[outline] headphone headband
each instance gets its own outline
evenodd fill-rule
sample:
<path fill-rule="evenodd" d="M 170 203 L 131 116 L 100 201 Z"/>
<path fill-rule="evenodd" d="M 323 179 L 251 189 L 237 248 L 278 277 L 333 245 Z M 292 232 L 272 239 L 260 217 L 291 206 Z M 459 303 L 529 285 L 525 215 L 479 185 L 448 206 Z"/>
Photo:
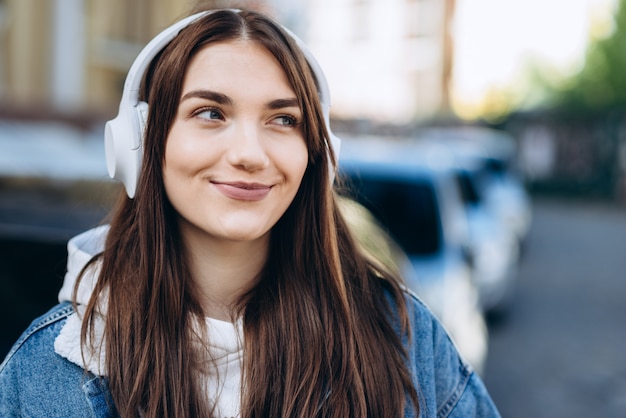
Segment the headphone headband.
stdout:
<path fill-rule="evenodd" d="M 133 63 L 127 75 L 117 117 L 105 123 L 105 154 L 109 176 L 122 182 L 129 197 L 134 197 L 141 168 L 145 127 L 148 113 L 148 104 L 138 99 L 142 80 L 152 61 L 183 29 L 199 19 L 213 13 L 218 10 L 209 10 L 191 15 L 173 24 L 154 37 L 142 50 Z M 287 28 L 281 28 L 294 40 L 303 53 L 317 80 L 319 97 L 322 106 L 323 116 L 329 132 L 331 145 L 337 156 L 339 152 L 340 140 L 330 132 L 330 92 L 325 76 L 319 64 L 311 52 L 301 40 Z M 334 170 L 331 163 L 331 183 L 334 177 Z M 241 11 L 234 9 L 225 9 L 237 13 Z"/>

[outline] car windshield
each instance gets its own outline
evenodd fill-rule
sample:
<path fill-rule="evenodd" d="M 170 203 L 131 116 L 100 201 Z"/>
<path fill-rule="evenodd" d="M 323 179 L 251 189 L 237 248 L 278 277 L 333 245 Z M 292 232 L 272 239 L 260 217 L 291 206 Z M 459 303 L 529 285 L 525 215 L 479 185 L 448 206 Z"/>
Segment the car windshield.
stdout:
<path fill-rule="evenodd" d="M 376 177 L 361 176 L 353 176 L 347 181 L 351 196 L 372 212 L 381 224 L 386 227 L 391 236 L 399 243 L 408 255 L 431 255 L 440 251 L 441 244 L 440 223 L 439 213 L 434 189 L 432 184 L 426 180 L 412 180 L 387 179 Z"/>
<path fill-rule="evenodd" d="M 455 177 L 461 192 L 461 196 L 463 201 L 466 205 L 476 205 L 480 203 L 482 199 L 476 183 L 476 179 L 472 178 L 471 174 L 465 171 L 458 171 Z"/>

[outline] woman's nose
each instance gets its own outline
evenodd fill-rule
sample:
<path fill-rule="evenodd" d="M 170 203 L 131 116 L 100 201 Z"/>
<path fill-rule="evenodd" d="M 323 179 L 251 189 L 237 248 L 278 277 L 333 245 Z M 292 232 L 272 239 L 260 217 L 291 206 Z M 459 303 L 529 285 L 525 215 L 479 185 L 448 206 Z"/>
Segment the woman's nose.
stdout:
<path fill-rule="evenodd" d="M 248 171 L 254 171 L 266 168 L 269 164 L 269 158 L 263 145 L 262 134 L 261 129 L 253 123 L 240 123 L 233 132 L 233 136 L 229 142 L 228 157 L 229 163 Z"/>

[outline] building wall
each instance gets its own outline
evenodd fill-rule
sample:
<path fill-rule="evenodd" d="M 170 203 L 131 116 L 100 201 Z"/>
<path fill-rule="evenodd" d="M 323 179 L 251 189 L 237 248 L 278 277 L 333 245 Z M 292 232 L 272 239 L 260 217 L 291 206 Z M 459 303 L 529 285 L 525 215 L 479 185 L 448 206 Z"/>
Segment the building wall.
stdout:
<path fill-rule="evenodd" d="M 305 40 L 318 58 L 328 77 L 333 101 L 332 115 L 337 118 L 366 119 L 396 123 L 425 118 L 447 108 L 447 90 L 451 52 L 448 29 L 454 0 L 304 0 L 298 3 L 285 0 L 245 0 L 238 3 L 267 11 Z M 192 0 L 0 0 L 0 107 L 27 106 L 48 106 L 62 112 L 73 112 L 91 110 L 112 114 L 116 111 L 126 73 L 139 51 L 155 34 L 198 4 Z M 199 2 L 221 6 L 233 5 L 232 1 L 203 0 Z"/>
<path fill-rule="evenodd" d="M 52 107 L 59 111 L 77 112 L 88 109 L 110 113 L 116 109 L 126 73 L 139 51 L 155 34 L 192 8 L 194 1 L 164 0 L 0 0 L 0 106 L 5 107 Z"/>
<path fill-rule="evenodd" d="M 84 98 L 89 105 L 96 107 L 106 107 L 117 106 L 127 72 L 139 52 L 152 37 L 188 11 L 191 7 L 191 2 L 176 0 L 134 0 L 130 2 L 126 0 L 90 0 L 88 4 L 86 18 L 86 30 L 89 40 L 88 52 L 86 58 L 87 79 Z"/>
<path fill-rule="evenodd" d="M 47 45 L 50 38 L 50 22 L 48 18 L 51 12 L 52 2 L 44 0 L 5 0 L 0 3 L 2 18 L 0 26 L 0 50 L 4 54 L 0 58 L 1 68 L 0 93 L 3 99 L 8 99 L 18 104 L 44 101 L 49 95 L 49 64 L 51 57 L 51 52 Z"/>
<path fill-rule="evenodd" d="M 327 74 L 333 96 L 333 115 L 343 118 L 362 118 L 392 122 L 405 122 L 426 118 L 447 109 L 447 86 L 449 82 L 450 50 L 449 28 L 454 2 L 450 0 L 309 0 L 307 5 L 306 38 Z"/>

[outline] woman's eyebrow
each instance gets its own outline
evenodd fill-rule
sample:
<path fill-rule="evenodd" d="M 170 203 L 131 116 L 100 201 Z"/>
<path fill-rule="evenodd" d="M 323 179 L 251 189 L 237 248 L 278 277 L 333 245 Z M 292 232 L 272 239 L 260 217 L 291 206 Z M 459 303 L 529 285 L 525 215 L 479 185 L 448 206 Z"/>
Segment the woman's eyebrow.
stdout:
<path fill-rule="evenodd" d="M 221 93 L 216 92 L 209 90 L 192 90 L 184 95 L 181 99 L 181 102 L 191 98 L 199 98 L 213 101 L 219 104 L 226 105 L 231 105 L 232 101 L 229 97 Z"/>
<path fill-rule="evenodd" d="M 214 101 L 215 102 L 222 105 L 232 105 L 233 103 L 231 98 L 224 94 L 209 90 L 200 89 L 198 90 L 193 90 L 187 93 L 181 98 L 181 102 L 193 98 L 197 98 Z M 265 105 L 266 109 L 274 110 L 292 107 L 299 108 L 299 103 L 296 97 L 291 98 L 284 98 L 272 100 Z"/>
<path fill-rule="evenodd" d="M 273 100 L 267 103 L 266 107 L 271 110 L 275 110 L 285 108 L 293 107 L 300 108 L 298 100 L 294 97 L 294 98 L 279 99 Z"/>

